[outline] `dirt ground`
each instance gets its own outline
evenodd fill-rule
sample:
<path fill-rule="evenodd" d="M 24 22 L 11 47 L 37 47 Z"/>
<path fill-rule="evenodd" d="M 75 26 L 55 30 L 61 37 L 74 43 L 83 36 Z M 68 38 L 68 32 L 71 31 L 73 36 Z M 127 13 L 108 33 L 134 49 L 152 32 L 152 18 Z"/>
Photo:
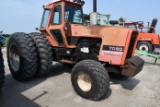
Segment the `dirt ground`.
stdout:
<path fill-rule="evenodd" d="M 146 62 L 143 71 L 133 78 L 130 78 L 126 80 L 120 79 L 111 78 L 110 85 L 110 90 L 108 98 L 105 99 L 101 101 L 96 102 L 84 99 L 77 95 L 73 89 L 72 84 L 71 86 L 70 74 L 71 68 L 67 67 L 64 66 L 58 63 L 53 63 L 52 67 L 50 69 L 51 72 L 46 77 L 42 77 L 40 78 L 36 77 L 33 79 L 29 81 L 23 82 L 19 82 L 13 79 L 12 75 L 11 75 L 7 65 L 6 56 L 6 50 L 4 47 L 3 51 L 5 60 L 5 67 L 6 75 L 4 87 L 2 89 L 0 93 L 0 107 L 72 107 L 127 107 L 160 107 L 160 59 L 158 60 L 156 64 L 154 64 L 154 59 L 149 57 L 142 57 Z"/>

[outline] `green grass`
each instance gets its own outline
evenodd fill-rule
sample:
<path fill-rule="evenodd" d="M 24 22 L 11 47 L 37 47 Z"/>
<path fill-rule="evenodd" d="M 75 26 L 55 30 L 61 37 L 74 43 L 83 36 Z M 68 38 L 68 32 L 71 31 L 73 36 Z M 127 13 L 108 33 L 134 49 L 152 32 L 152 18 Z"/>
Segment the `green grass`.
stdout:
<path fill-rule="evenodd" d="M 8 46 L 7 45 L 9 38 L 10 37 L 6 37 L 5 43 L 4 46 Z"/>

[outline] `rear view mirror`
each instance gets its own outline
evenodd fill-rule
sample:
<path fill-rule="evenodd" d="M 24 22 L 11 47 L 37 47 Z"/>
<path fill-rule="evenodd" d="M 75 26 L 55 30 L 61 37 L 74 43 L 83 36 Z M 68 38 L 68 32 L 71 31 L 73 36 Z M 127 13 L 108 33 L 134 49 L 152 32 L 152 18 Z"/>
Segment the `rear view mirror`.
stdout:
<path fill-rule="evenodd" d="M 85 3 L 85 1 L 81 1 L 81 4 L 84 5 Z"/>

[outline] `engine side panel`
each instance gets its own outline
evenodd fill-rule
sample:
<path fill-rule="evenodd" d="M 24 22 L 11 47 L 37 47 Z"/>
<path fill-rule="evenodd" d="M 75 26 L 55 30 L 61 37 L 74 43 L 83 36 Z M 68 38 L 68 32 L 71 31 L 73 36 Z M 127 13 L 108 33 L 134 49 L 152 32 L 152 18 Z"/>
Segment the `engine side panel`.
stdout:
<path fill-rule="evenodd" d="M 103 36 L 102 43 L 99 55 L 99 60 L 106 62 L 106 61 L 110 63 L 108 64 L 117 65 L 124 65 L 124 63 L 126 59 L 126 57 L 128 53 L 129 43 L 130 45 L 131 34 L 128 29 L 124 29 L 118 28 L 117 29 L 113 28 L 109 28 L 107 31 L 103 31 L 105 36 Z"/>
<path fill-rule="evenodd" d="M 79 37 L 84 37 L 97 38 L 101 38 L 102 40 L 102 42 L 99 53 L 98 58 L 100 61 L 107 62 L 110 64 L 115 65 L 124 65 L 128 51 L 133 30 L 129 29 L 116 27 L 98 26 L 85 26 L 75 25 L 71 25 L 72 32 L 72 36 Z M 135 50 L 136 46 L 136 42 L 133 47 L 134 47 L 133 50 Z M 134 55 L 134 51 L 131 52 L 132 56 Z"/>

